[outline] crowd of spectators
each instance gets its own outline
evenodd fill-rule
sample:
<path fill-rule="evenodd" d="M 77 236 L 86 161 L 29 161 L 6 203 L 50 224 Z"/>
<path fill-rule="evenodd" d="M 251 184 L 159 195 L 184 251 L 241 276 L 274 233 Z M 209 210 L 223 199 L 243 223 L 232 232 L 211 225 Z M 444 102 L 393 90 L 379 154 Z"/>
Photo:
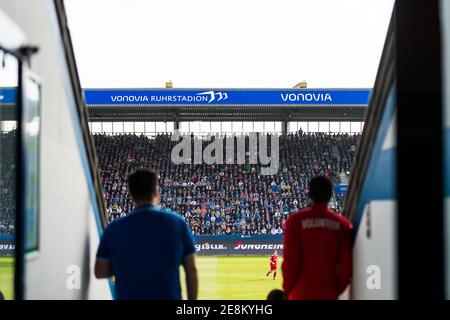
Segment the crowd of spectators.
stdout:
<path fill-rule="evenodd" d="M 159 134 L 153 137 L 142 135 L 126 134 L 112 135 L 98 134 L 94 136 L 98 156 L 107 216 L 109 222 L 130 212 L 134 206 L 127 189 L 126 176 L 135 169 L 145 167 L 157 169 L 160 173 L 161 207 L 182 214 L 195 234 L 281 234 L 288 215 L 308 205 L 307 181 L 315 175 L 326 175 L 338 184 L 340 175 L 349 173 L 360 135 L 316 133 L 305 133 L 301 132 L 279 136 L 279 171 L 274 175 L 260 175 L 262 164 L 210 164 L 174 164 L 171 160 L 171 150 L 179 141 L 171 141 L 171 134 Z M 1 133 L 0 192 L 0 234 L 14 234 L 15 206 L 15 131 Z M 339 213 L 343 205 L 343 195 L 336 194 L 331 204 Z M 207 139 L 202 139 L 203 148 L 211 142 Z M 193 140 L 203 138 L 191 136 Z"/>
<path fill-rule="evenodd" d="M 4 132 L 0 133 L 0 209 L 0 235 L 9 234 L 15 234 L 15 223 L 16 201 L 15 183 L 16 179 L 15 177 L 16 173 L 15 167 L 16 133 L 14 130 L 9 132 Z"/>
<path fill-rule="evenodd" d="M 334 183 L 338 183 L 340 175 L 350 172 L 353 158 L 360 135 L 317 133 L 304 133 L 300 131 L 294 134 L 279 135 L 279 171 L 273 175 L 261 175 L 261 164 L 184 164 L 174 164 L 171 160 L 171 150 L 179 141 L 171 141 L 171 134 L 161 134 L 151 137 L 143 135 L 125 134 L 114 135 L 96 134 L 94 138 L 98 157 L 108 222 L 127 214 L 133 209 L 132 199 L 128 193 L 126 179 L 127 175 L 137 168 L 144 167 L 156 169 L 160 173 L 161 208 L 182 214 L 195 235 L 228 235 L 281 234 L 286 220 L 290 213 L 300 210 L 308 205 L 308 195 L 307 184 L 309 179 L 317 175 L 325 175 L 330 177 Z M 342 200 L 333 198 L 334 209 L 340 211 Z M 204 148 L 211 140 L 192 135 L 192 140 L 201 139 Z M 236 136 L 229 136 L 225 139 L 236 139 Z"/>

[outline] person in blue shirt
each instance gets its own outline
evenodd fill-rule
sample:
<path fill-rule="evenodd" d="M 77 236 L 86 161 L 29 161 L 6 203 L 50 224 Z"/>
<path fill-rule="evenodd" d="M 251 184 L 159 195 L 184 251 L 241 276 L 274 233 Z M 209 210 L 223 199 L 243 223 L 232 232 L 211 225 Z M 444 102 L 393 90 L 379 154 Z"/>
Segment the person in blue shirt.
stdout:
<path fill-rule="evenodd" d="M 129 191 L 135 203 L 135 209 L 125 217 L 117 219 L 106 228 L 99 244 L 94 271 L 97 278 L 104 278 L 115 277 L 115 298 L 119 300 L 181 300 L 182 296 L 179 275 L 179 268 L 181 264 L 186 274 L 187 299 L 192 300 L 197 299 L 198 280 L 195 262 L 195 254 L 196 250 L 192 233 L 182 218 L 173 212 L 165 212 L 159 208 L 160 192 L 158 186 L 158 175 L 155 171 L 147 169 L 138 169 L 128 177 Z"/>

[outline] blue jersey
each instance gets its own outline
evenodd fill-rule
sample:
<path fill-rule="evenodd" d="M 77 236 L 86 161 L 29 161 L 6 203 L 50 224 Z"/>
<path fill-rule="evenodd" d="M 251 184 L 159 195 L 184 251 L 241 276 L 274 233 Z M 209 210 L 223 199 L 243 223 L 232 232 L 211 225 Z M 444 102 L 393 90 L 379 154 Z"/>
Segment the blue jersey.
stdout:
<path fill-rule="evenodd" d="M 132 299 L 141 300 L 145 299 L 160 300 L 181 300 L 181 291 L 179 275 L 179 268 L 186 256 L 195 253 L 194 239 L 191 232 L 182 218 L 175 213 L 163 211 L 152 205 L 135 208 L 128 216 L 116 220 L 107 227 L 101 239 L 96 258 L 110 260 L 115 280 L 115 289 L 116 299 Z"/>

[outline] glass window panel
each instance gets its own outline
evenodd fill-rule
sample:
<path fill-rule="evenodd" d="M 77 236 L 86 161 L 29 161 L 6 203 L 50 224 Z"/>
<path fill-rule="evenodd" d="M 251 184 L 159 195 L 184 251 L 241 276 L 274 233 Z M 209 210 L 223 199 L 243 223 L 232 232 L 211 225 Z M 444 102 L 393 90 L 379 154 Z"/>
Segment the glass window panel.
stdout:
<path fill-rule="evenodd" d="M 116 133 L 123 133 L 123 122 L 113 122 L 113 132 Z"/>
<path fill-rule="evenodd" d="M 126 133 L 134 133 L 134 123 L 132 122 L 124 122 L 123 125 L 123 131 Z"/>
<path fill-rule="evenodd" d="M 309 122 L 309 132 L 318 132 L 319 130 L 318 122 Z"/>
<path fill-rule="evenodd" d="M 242 128 L 243 128 L 242 122 L 233 122 L 232 125 L 232 132 L 235 133 L 240 133 L 242 132 Z"/>
<path fill-rule="evenodd" d="M 174 122 L 166 122 L 166 128 L 167 132 L 172 133 L 174 132 Z"/>
<path fill-rule="evenodd" d="M 183 133 L 187 133 L 190 132 L 189 127 L 189 122 L 180 122 L 180 124 L 179 131 Z"/>
<path fill-rule="evenodd" d="M 222 122 L 222 132 L 225 133 L 231 133 L 232 131 L 232 126 L 231 122 Z"/>
<path fill-rule="evenodd" d="M 264 130 L 264 122 L 254 122 L 254 132 L 263 132 Z"/>
<path fill-rule="evenodd" d="M 274 125 L 274 131 L 279 133 L 282 132 L 282 122 L 275 122 Z"/>
<path fill-rule="evenodd" d="M 8 132 L 11 131 L 16 130 L 17 128 L 17 122 L 15 121 L 4 121 L 4 130 Z"/>
<path fill-rule="evenodd" d="M 193 121 L 195 122 L 190 122 L 190 132 L 195 133 L 199 133 L 200 131 L 200 122 L 198 121 Z"/>
<path fill-rule="evenodd" d="M 347 133 L 351 132 L 350 123 L 351 122 L 341 122 L 341 132 L 346 133 Z"/>
<path fill-rule="evenodd" d="M 135 122 L 134 125 L 134 129 L 136 133 L 144 133 L 145 131 L 145 123 L 143 122 Z"/>
<path fill-rule="evenodd" d="M 211 122 L 201 122 L 201 124 L 200 128 L 202 133 L 206 133 L 207 134 L 211 132 Z"/>
<path fill-rule="evenodd" d="M 264 132 L 274 132 L 274 122 L 264 122 Z"/>
<path fill-rule="evenodd" d="M 155 122 L 145 122 L 145 132 L 148 133 L 154 133 L 155 131 Z"/>
<path fill-rule="evenodd" d="M 102 132 L 102 123 L 100 122 L 92 122 L 91 125 L 91 132 L 96 133 L 98 133 Z"/>
<path fill-rule="evenodd" d="M 297 132 L 297 128 L 298 126 L 297 122 L 288 122 L 288 132 L 292 133 L 293 132 Z"/>
<path fill-rule="evenodd" d="M 162 133 L 166 132 L 166 123 L 164 122 L 156 122 L 155 125 L 155 131 L 158 133 Z"/>
<path fill-rule="evenodd" d="M 248 122 L 243 122 L 243 132 L 246 133 L 253 132 L 253 122 L 246 121 Z"/>
<path fill-rule="evenodd" d="M 302 130 L 304 132 L 308 132 L 308 122 L 299 122 L 297 123 L 298 127 L 297 131 Z"/>
<path fill-rule="evenodd" d="M 113 132 L 112 123 L 113 122 L 103 122 L 102 125 L 102 132 L 111 133 Z"/>
<path fill-rule="evenodd" d="M 351 132 L 357 133 L 361 132 L 361 123 L 359 122 L 351 122 Z"/>
<path fill-rule="evenodd" d="M 328 132 L 330 131 L 329 126 L 329 122 L 319 122 L 319 132 Z"/>
<path fill-rule="evenodd" d="M 339 122 L 330 122 L 330 132 L 334 132 L 335 133 L 339 132 Z"/>
<path fill-rule="evenodd" d="M 217 122 L 218 121 L 214 122 L 211 122 L 210 127 L 211 129 L 209 130 L 213 133 L 217 133 L 221 132 L 221 122 Z"/>

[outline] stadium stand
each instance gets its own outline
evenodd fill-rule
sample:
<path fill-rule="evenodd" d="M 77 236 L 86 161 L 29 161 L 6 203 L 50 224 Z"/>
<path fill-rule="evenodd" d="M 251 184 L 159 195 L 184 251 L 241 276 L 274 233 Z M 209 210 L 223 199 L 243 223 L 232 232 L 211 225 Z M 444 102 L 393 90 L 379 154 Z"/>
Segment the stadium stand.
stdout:
<path fill-rule="evenodd" d="M 281 234 L 286 220 L 290 213 L 297 211 L 308 205 L 307 182 L 315 175 L 328 175 L 336 184 L 340 181 L 339 175 L 350 170 L 357 143 L 360 135 L 319 133 L 299 133 L 282 135 L 279 138 L 280 166 L 277 175 L 259 175 L 260 163 L 253 165 L 249 164 L 189 165 L 184 164 L 176 165 L 171 162 L 171 149 L 179 142 L 171 140 L 171 134 L 159 134 L 153 137 L 144 135 L 126 134 L 111 135 L 101 134 L 94 135 L 100 166 L 107 216 L 109 222 L 128 213 L 134 207 L 127 189 L 126 176 L 135 169 L 145 167 L 156 169 L 160 172 L 161 207 L 182 214 L 195 235 Z M 333 198 L 334 209 L 340 211 L 342 207 L 342 199 Z M 203 145 L 210 143 L 209 139 L 203 139 Z M 237 138 L 229 136 L 225 139 Z"/>
<path fill-rule="evenodd" d="M 1 141 L 0 145 L 3 147 L 0 149 L 2 161 L 0 163 L 0 235 L 5 234 L 15 234 L 15 211 L 16 207 L 15 176 L 15 149 L 16 131 L 11 131 L 9 132 L 2 132 L 0 136 Z"/>

